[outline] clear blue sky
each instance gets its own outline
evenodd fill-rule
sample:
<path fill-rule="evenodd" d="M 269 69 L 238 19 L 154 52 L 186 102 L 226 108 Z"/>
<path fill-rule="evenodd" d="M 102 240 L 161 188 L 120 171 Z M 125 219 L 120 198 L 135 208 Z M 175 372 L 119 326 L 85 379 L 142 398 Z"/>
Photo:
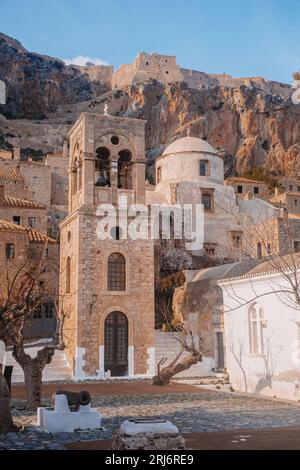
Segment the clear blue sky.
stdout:
<path fill-rule="evenodd" d="M 262 76 L 266 78 L 291 83 L 292 73 L 300 68 L 300 0 L 169 0 L 0 0 L 0 31 L 20 40 L 27 49 L 64 59 L 82 55 L 100 59 L 117 67 L 122 63 L 130 63 L 140 51 L 177 55 L 177 61 L 181 66 L 212 73 L 228 73 L 234 76 Z"/>

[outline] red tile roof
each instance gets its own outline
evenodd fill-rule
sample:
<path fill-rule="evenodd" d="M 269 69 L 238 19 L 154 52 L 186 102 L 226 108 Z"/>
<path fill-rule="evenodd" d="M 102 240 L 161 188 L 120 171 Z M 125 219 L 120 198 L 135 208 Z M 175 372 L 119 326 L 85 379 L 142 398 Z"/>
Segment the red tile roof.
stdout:
<path fill-rule="evenodd" d="M 53 239 L 45 234 L 42 233 L 37 230 L 24 227 L 5 220 L 0 219 L 0 231 L 10 231 L 22 233 L 26 234 L 27 233 L 29 237 L 29 241 L 35 243 L 46 243 L 57 244 L 56 240 Z"/>
<path fill-rule="evenodd" d="M 238 182 L 258 184 L 266 184 L 265 182 L 251 179 L 243 177 L 230 177 L 225 180 L 225 182 Z"/>
<path fill-rule="evenodd" d="M 20 180 L 24 180 L 24 179 L 20 172 L 16 170 L 0 169 L 0 179 L 5 179 Z"/>
<path fill-rule="evenodd" d="M 33 229 L 25 229 L 28 231 L 29 235 L 29 240 L 30 242 L 41 243 L 57 243 L 56 240 L 55 240 L 48 236 L 42 233 L 37 230 Z"/>
<path fill-rule="evenodd" d="M 28 208 L 41 209 L 45 209 L 45 206 L 34 202 L 17 198 L 10 196 L 4 196 L 4 200 L 0 200 L 0 206 L 20 207 Z"/>

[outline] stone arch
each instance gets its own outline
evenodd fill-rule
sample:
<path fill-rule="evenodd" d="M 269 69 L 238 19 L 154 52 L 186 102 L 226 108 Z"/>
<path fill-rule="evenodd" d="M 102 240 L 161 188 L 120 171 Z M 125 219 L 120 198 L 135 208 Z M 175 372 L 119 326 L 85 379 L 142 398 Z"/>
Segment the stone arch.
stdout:
<path fill-rule="evenodd" d="M 106 371 L 110 370 L 112 376 L 124 376 L 128 375 L 129 369 L 129 322 L 127 317 L 122 310 L 114 310 L 107 314 L 104 321 L 104 370 Z"/>
<path fill-rule="evenodd" d="M 120 253 L 116 251 L 110 254 L 107 260 L 107 290 L 111 292 L 120 291 L 126 291 L 126 274 L 127 270 L 126 261 L 125 257 Z"/>
<path fill-rule="evenodd" d="M 264 318 L 264 310 L 262 306 L 261 306 L 259 302 L 253 301 L 248 308 L 248 315 L 249 337 L 249 349 L 251 354 L 263 354 L 264 350 L 263 326 Z"/>
<path fill-rule="evenodd" d="M 123 149 L 118 152 L 118 187 L 122 189 L 132 189 L 132 171 L 133 157 L 132 152 L 128 149 Z"/>
<path fill-rule="evenodd" d="M 100 345 L 104 345 L 104 329 L 105 321 L 108 315 L 113 312 L 116 311 L 120 311 L 125 315 L 126 315 L 128 322 L 128 342 L 129 346 L 133 344 L 133 317 L 131 311 L 127 309 L 128 308 L 118 304 L 113 304 L 113 305 L 107 308 L 104 312 L 100 314 L 99 329 L 99 343 Z"/>
<path fill-rule="evenodd" d="M 107 146 L 101 146 L 96 149 L 95 170 L 95 182 L 96 186 L 110 186 L 111 182 L 110 181 L 110 162 L 111 152 Z"/>
<path fill-rule="evenodd" d="M 104 274 L 102 277 L 102 290 L 106 292 L 112 292 L 114 296 L 115 295 L 118 295 L 129 294 L 130 290 L 130 262 L 128 254 L 122 250 L 120 246 L 116 244 L 115 246 L 111 248 L 109 252 L 106 255 L 103 264 L 103 270 Z M 108 291 L 107 287 L 108 285 L 107 272 L 108 274 L 108 261 L 111 254 L 113 254 L 114 253 L 118 253 L 122 255 L 124 257 L 125 261 L 126 271 L 125 270 L 126 278 L 125 280 L 126 286 L 125 290 L 119 291 Z"/>
<path fill-rule="evenodd" d="M 123 148 L 129 148 L 135 161 L 136 157 L 136 147 L 134 139 L 129 135 L 125 135 L 122 131 L 120 133 L 117 129 L 109 128 L 103 134 L 99 135 L 95 141 L 95 152 L 98 147 L 108 147 L 111 152 L 111 159 L 114 155 L 114 150 L 117 150 L 117 154 Z M 113 136 L 114 134 L 120 138 L 120 143 L 117 145 L 113 145 L 110 140 L 109 136 Z"/>
<path fill-rule="evenodd" d="M 79 161 L 78 160 L 81 153 L 82 155 L 82 152 L 80 148 L 80 139 L 77 139 L 77 140 L 74 145 L 73 148 L 71 161 L 70 163 L 71 169 L 73 168 L 75 164 L 75 160 Z"/>

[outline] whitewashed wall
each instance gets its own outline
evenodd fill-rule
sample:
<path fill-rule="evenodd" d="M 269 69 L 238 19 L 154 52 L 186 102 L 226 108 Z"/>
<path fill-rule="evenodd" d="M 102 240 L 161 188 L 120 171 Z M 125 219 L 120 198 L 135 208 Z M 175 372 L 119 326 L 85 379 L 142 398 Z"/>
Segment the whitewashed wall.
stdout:
<path fill-rule="evenodd" d="M 284 280 L 280 274 L 275 274 L 219 283 L 223 290 L 224 300 L 224 335 L 226 364 L 232 385 L 236 390 L 296 400 L 300 400 L 300 356 L 299 352 L 300 344 L 300 313 L 293 301 L 289 300 L 286 294 L 273 292 L 286 288 L 290 289 L 288 282 Z M 249 312 L 251 300 L 255 301 L 263 308 L 265 325 L 263 331 L 264 353 L 255 355 L 250 353 Z M 243 300 L 249 301 L 248 305 L 240 305 Z"/>

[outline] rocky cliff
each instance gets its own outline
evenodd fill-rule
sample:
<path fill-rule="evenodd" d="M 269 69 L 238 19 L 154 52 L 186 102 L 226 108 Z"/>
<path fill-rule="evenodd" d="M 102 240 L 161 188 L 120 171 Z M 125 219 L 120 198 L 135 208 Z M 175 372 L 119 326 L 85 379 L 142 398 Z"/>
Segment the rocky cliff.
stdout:
<path fill-rule="evenodd" d="M 224 154 L 227 174 L 242 173 L 245 169 L 264 166 L 267 170 L 276 175 L 300 176 L 300 105 L 291 104 L 288 86 L 259 79 L 247 79 L 231 81 L 229 86 L 220 81 L 209 86 L 194 88 L 185 81 L 165 85 L 153 80 L 112 91 L 106 81 L 92 80 L 91 75 L 76 67 L 68 66 L 56 59 L 29 52 L 17 41 L 0 34 L 0 79 L 5 81 L 7 89 L 7 104 L 0 107 L 0 147 L 21 146 L 23 156 L 31 151 L 42 154 L 59 148 L 70 126 L 83 111 L 102 112 L 106 102 L 111 114 L 146 119 L 146 145 L 149 164 L 161 153 L 165 146 L 176 138 L 186 135 L 187 129 L 191 129 L 191 134 L 207 140 Z"/>

